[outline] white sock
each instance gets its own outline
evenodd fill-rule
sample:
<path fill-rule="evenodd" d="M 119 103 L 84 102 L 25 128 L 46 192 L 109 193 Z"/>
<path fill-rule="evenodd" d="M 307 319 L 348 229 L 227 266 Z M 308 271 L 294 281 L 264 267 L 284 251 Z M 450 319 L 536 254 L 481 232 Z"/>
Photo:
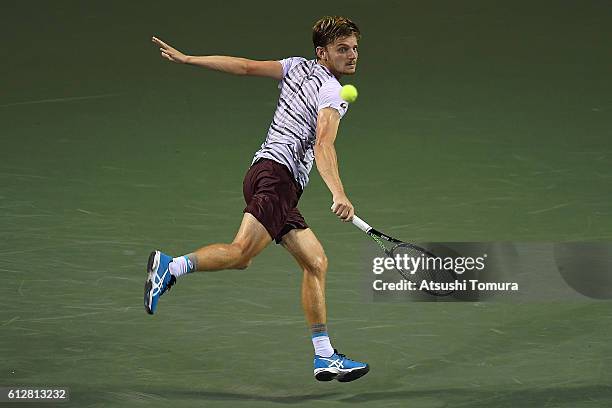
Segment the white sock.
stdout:
<path fill-rule="evenodd" d="M 329 337 L 325 334 L 312 337 L 312 342 L 315 350 L 315 354 L 322 357 L 329 357 L 334 354 L 334 350 L 331 345 Z"/>
<path fill-rule="evenodd" d="M 171 274 L 178 278 L 194 270 L 194 266 L 187 256 L 180 256 L 182 257 L 173 258 L 173 261 L 169 265 L 169 269 Z"/>

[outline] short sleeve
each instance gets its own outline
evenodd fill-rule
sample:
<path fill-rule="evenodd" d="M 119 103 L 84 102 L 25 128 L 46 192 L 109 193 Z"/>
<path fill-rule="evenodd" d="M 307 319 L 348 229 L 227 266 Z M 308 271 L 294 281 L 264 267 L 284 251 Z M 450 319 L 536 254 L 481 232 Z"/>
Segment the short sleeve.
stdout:
<path fill-rule="evenodd" d="M 284 59 L 278 61 L 282 64 L 283 73 L 283 79 L 291 69 L 292 68 L 296 65 L 304 61 L 306 61 L 306 59 L 302 57 L 291 57 Z"/>
<path fill-rule="evenodd" d="M 317 112 L 325 108 L 330 107 L 336 109 L 339 113 L 341 118 L 344 116 L 348 109 L 348 103 L 340 97 L 341 85 L 337 81 L 333 80 L 329 80 L 324 83 L 321 87 L 319 91 L 317 110 Z"/>

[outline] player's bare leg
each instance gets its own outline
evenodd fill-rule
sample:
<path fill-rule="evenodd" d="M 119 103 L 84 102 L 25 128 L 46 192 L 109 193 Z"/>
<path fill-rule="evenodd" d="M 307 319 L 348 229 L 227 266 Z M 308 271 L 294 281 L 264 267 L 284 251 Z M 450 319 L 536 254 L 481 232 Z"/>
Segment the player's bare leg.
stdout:
<path fill-rule="evenodd" d="M 306 319 L 312 331 L 312 341 L 315 349 L 314 366 L 314 374 L 316 379 L 320 381 L 329 381 L 335 379 L 341 382 L 352 381 L 366 374 L 369 370 L 370 365 L 349 359 L 332 348 L 327 331 L 326 320 L 325 284 L 328 262 L 322 246 L 311 229 L 293 229 L 283 237 L 282 244 L 292 255 L 303 270 L 302 293 L 302 304 Z"/>
<path fill-rule="evenodd" d="M 252 259 L 262 251 L 272 240 L 269 234 L 265 228 L 254 216 L 249 213 L 245 213 L 239 229 L 232 243 L 228 244 L 216 243 L 200 248 L 193 253 L 196 259 L 195 266 L 195 271 L 215 271 L 227 269 L 246 269 L 250 264 Z"/>
<path fill-rule="evenodd" d="M 244 269 L 248 267 L 252 259 L 257 255 L 273 240 L 263 225 L 251 214 L 245 213 L 237 234 L 232 243 L 228 244 L 214 244 L 203 247 L 193 253 L 177 258 L 173 258 L 159 251 L 152 251 L 147 264 L 147 279 L 145 283 L 144 296 L 145 310 L 150 314 L 155 313 L 159 299 L 165 292 L 173 286 L 177 278 L 187 273 L 195 271 L 213 271 L 227 269 Z"/>
<path fill-rule="evenodd" d="M 303 270 L 302 291 L 302 305 L 307 322 L 311 326 L 315 324 L 326 324 L 327 318 L 326 313 L 325 290 L 326 275 L 328 262 L 322 246 L 314 234 L 311 229 L 293 229 L 283 237 L 282 245 L 289 251 Z"/>

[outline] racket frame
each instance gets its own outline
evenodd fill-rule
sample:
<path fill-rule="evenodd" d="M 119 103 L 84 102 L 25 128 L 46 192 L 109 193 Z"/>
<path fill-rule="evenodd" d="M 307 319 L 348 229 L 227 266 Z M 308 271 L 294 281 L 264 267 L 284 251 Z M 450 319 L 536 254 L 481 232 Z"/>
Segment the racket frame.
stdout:
<path fill-rule="evenodd" d="M 400 246 L 405 247 L 409 247 L 415 250 L 424 253 L 427 257 L 439 258 L 439 257 L 427 250 L 414 244 L 405 242 L 392 237 L 381 232 L 375 229 L 368 224 L 356 215 L 355 214 L 351 223 L 364 232 L 374 240 L 388 257 L 393 258 L 393 253 L 396 248 Z M 424 292 L 439 297 L 451 295 L 454 291 L 451 291 L 443 293 L 423 289 Z M 406 276 L 401 270 L 394 268 L 402 277 L 408 280 L 412 280 L 411 278 Z M 391 249 L 387 248 L 382 240 L 395 244 Z M 455 278 L 457 277 L 455 271 L 447 271 Z"/>

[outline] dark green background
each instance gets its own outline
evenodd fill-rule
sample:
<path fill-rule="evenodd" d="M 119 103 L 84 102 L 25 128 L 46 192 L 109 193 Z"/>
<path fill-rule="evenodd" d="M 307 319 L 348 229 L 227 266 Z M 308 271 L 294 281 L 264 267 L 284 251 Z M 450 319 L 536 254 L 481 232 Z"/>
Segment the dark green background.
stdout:
<path fill-rule="evenodd" d="M 370 241 L 351 226 L 338 222 L 329 210 L 331 197 L 315 170 L 299 207 L 323 243 L 330 259 L 328 282 L 329 327 L 335 345 L 345 353 L 371 363 L 371 374 L 352 384 L 319 384 L 312 378 L 311 345 L 299 303 L 300 272 L 283 249 L 271 245 L 248 270 L 186 277 L 160 304 L 159 314 L 147 317 L 141 303 L 148 251 L 157 248 L 179 255 L 207 243 L 231 240 L 239 223 L 243 206 L 240 182 L 254 152 L 265 137 L 278 92 L 274 81 L 218 74 L 163 61 L 149 39 L 154 34 L 190 54 L 232 54 L 264 60 L 296 55 L 311 56 L 310 26 L 322 14 L 350 15 L 362 28 L 358 74 L 343 81 L 356 84 L 361 96 L 342 121 L 337 146 L 344 185 L 359 214 L 381 229 L 407 240 L 452 241 L 529 240 L 612 240 L 612 81 L 612 5 L 609 1 L 429 2 L 194 2 L 3 2 L 0 20 L 3 34 L 0 97 L 0 269 L 3 292 L 0 311 L 0 385 L 69 386 L 73 406 L 274 406 L 308 404 L 321 406 L 502 407 L 598 407 L 612 404 L 611 303 L 594 301 L 516 304 L 365 303 L 362 298 L 358 255 Z"/>

